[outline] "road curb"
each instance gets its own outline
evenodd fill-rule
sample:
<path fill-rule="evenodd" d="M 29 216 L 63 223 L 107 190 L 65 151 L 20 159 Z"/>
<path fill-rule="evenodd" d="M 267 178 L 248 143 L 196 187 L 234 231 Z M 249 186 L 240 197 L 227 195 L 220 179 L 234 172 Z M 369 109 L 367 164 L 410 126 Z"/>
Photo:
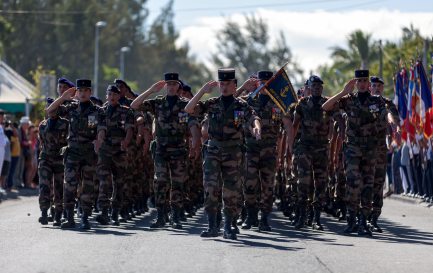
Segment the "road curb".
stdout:
<path fill-rule="evenodd" d="M 424 207 L 429 208 L 433 207 L 433 204 L 429 203 L 427 203 L 418 198 L 416 198 L 400 195 L 393 194 L 387 197 L 389 199 L 398 201 L 410 204 L 419 205 L 423 206 Z"/>

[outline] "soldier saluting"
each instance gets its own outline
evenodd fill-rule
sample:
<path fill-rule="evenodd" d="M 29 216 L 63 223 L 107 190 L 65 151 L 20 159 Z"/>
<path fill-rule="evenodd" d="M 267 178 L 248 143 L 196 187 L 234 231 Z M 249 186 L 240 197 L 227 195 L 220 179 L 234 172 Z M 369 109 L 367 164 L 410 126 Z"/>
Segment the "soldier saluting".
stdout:
<path fill-rule="evenodd" d="M 64 206 L 67 216 L 67 221 L 61 225 L 61 228 L 71 228 L 75 227 L 74 216 L 74 208 L 78 185 L 82 183 L 82 192 L 80 196 L 80 204 L 83 210 L 80 229 L 90 229 L 90 225 L 88 218 L 91 214 L 92 210 L 94 185 L 93 178 L 95 172 L 97 156 L 96 156 L 93 143 L 96 139 L 97 131 L 98 117 L 100 113 L 100 108 L 92 103 L 90 100 L 92 90 L 91 85 L 91 81 L 86 79 L 79 79 L 76 83 L 76 88 L 71 88 L 66 91 L 45 110 L 49 116 L 54 116 L 56 112 L 60 116 L 67 118 L 69 121 L 68 146 L 64 154 L 65 166 L 64 201 Z M 71 101 L 70 103 L 63 105 L 64 101 Z M 75 97 L 78 101 L 71 100 Z"/>

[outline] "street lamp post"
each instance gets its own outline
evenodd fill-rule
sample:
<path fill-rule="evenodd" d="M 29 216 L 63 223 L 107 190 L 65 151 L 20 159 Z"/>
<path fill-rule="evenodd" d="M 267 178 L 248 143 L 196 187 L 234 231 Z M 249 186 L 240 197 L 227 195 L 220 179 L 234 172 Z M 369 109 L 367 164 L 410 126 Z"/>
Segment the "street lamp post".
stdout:
<path fill-rule="evenodd" d="M 104 21 L 98 21 L 95 25 L 95 46 L 94 65 L 94 76 L 93 91 L 93 95 L 96 96 L 98 95 L 98 90 L 97 92 L 98 87 L 99 59 L 99 29 L 106 26 L 106 22 Z"/>
<path fill-rule="evenodd" d="M 120 49 L 120 78 L 124 80 L 125 80 L 125 53 L 130 51 L 130 47 L 126 46 L 125 46 Z"/>

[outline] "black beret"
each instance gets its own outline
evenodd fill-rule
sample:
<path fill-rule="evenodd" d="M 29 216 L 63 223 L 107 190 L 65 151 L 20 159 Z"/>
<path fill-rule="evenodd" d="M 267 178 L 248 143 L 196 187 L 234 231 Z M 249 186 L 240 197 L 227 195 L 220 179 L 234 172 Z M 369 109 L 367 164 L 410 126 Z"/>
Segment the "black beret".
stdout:
<path fill-rule="evenodd" d="M 226 81 L 235 80 L 235 69 L 233 68 L 222 68 L 218 69 L 218 80 L 221 81 Z"/>
<path fill-rule="evenodd" d="M 177 73 L 169 72 L 171 73 L 166 73 L 164 74 L 164 78 L 166 82 L 171 81 L 175 81 L 179 83 L 180 85 L 181 83 L 179 79 L 179 74 Z"/>
<path fill-rule="evenodd" d="M 375 76 L 371 76 L 370 78 L 370 82 L 373 83 L 379 83 L 384 84 L 383 78 L 382 80 L 380 77 Z"/>
<path fill-rule="evenodd" d="M 318 83 L 323 84 L 323 83 L 322 79 L 319 76 L 313 75 L 311 76 L 310 76 L 308 80 L 309 84 L 312 83 Z"/>
<path fill-rule="evenodd" d="M 309 84 L 309 79 L 307 79 L 306 81 L 305 79 L 304 86 L 308 86 Z"/>
<path fill-rule="evenodd" d="M 62 77 L 58 79 L 58 84 L 65 84 L 69 86 L 70 87 L 75 87 L 75 85 L 69 80 L 63 77 Z"/>
<path fill-rule="evenodd" d="M 259 71 L 257 74 L 259 80 L 268 80 L 273 77 L 273 72 L 271 71 Z"/>
<path fill-rule="evenodd" d="M 368 78 L 369 76 L 369 70 L 355 70 L 355 77 L 356 79 L 361 78 Z"/>
<path fill-rule="evenodd" d="M 46 101 L 47 106 L 48 106 L 54 102 L 54 99 L 50 97 L 48 97 L 47 96 Z"/>
<path fill-rule="evenodd" d="M 121 79 L 115 79 L 114 82 L 114 84 L 118 85 L 119 84 L 124 84 L 126 88 L 130 91 L 131 91 L 131 89 L 127 83 L 125 81 Z"/>
<path fill-rule="evenodd" d="M 76 82 L 76 87 L 79 88 L 91 88 L 91 80 L 85 79 L 77 79 Z"/>
<path fill-rule="evenodd" d="M 110 92 L 114 92 L 112 93 L 120 94 L 120 90 L 116 87 L 118 86 L 112 85 L 108 85 L 107 90 L 105 91 Z"/>

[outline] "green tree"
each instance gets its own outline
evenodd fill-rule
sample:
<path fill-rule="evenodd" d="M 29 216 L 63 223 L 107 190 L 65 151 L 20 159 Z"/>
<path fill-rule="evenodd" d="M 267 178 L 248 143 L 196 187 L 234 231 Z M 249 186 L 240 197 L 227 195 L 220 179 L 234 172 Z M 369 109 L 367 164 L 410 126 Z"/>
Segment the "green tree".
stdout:
<path fill-rule="evenodd" d="M 260 70 L 270 70 L 275 71 L 279 69 L 284 63 L 289 62 L 290 79 L 300 79 L 302 71 L 294 61 L 291 51 L 286 42 L 285 35 L 281 32 L 276 39 L 276 43 L 272 45 L 270 41 L 269 28 L 267 24 L 262 18 L 253 16 L 245 16 L 246 22 L 244 26 L 234 21 L 228 20 L 223 28 L 217 35 L 218 42 L 217 47 L 218 51 L 212 55 L 212 59 L 216 66 L 233 67 L 237 69 L 239 80 L 245 80 L 251 74 Z"/>

